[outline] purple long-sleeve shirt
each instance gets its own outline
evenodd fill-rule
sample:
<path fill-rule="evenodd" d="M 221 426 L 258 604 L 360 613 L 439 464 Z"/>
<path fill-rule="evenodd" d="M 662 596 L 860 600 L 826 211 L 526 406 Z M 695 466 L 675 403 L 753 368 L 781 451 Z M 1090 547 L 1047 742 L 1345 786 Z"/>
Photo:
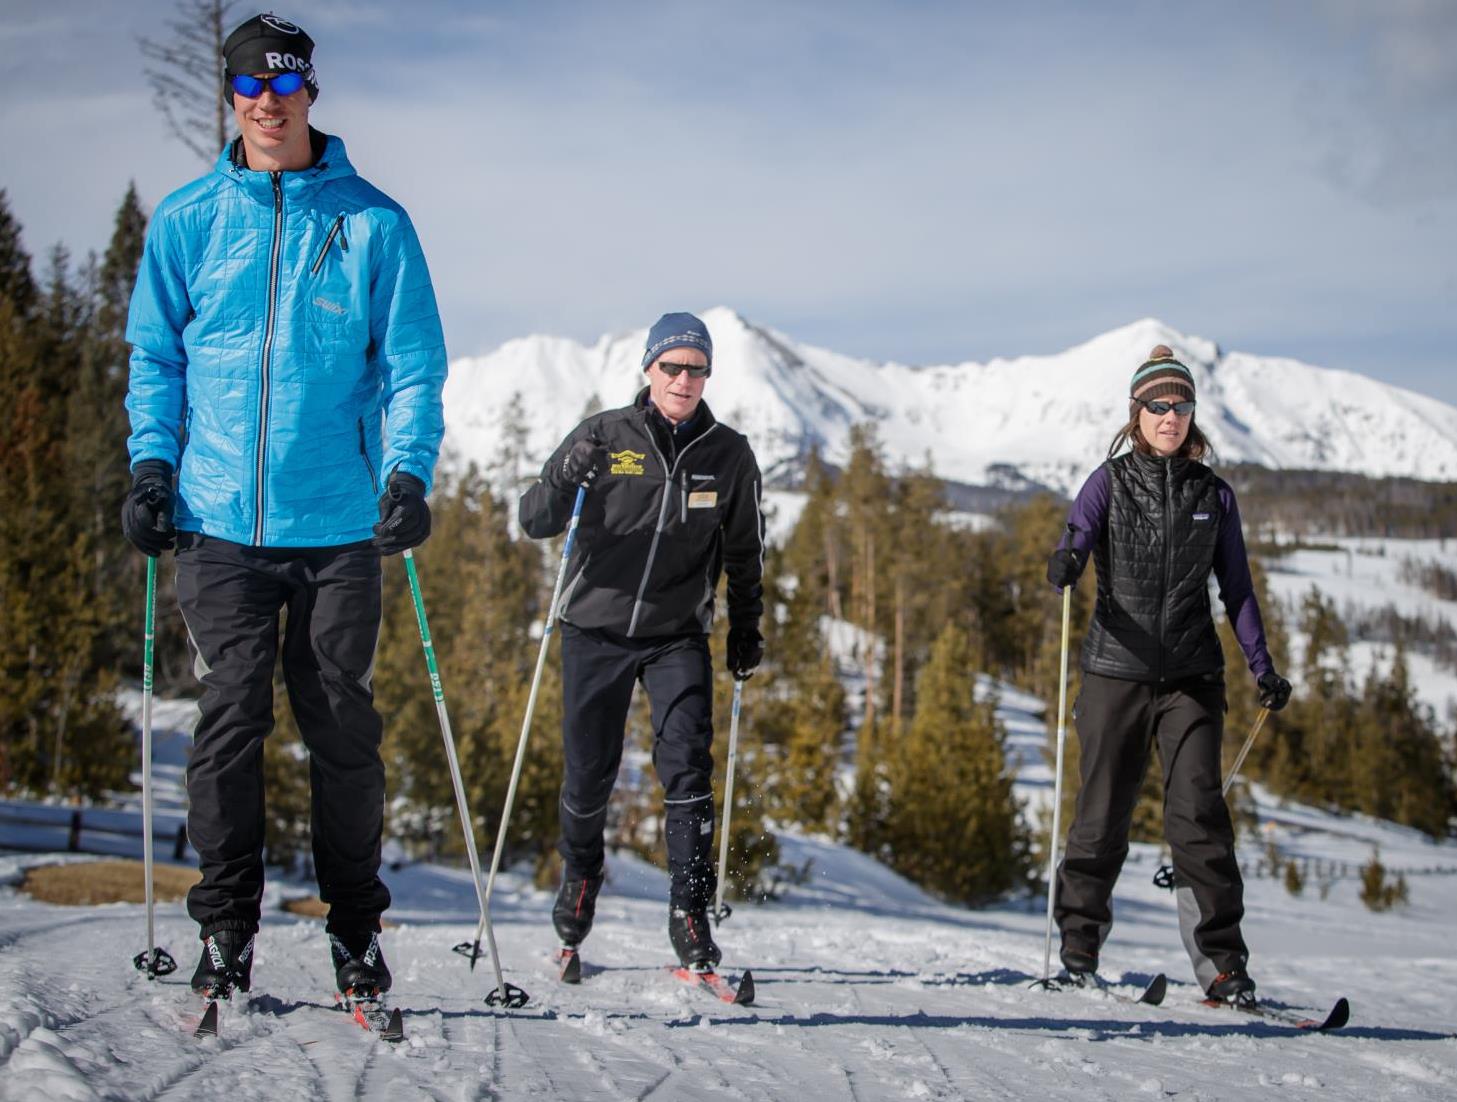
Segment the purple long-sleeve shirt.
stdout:
<path fill-rule="evenodd" d="M 1268 650 L 1262 618 L 1255 593 L 1235 494 L 1227 482 L 1215 476 L 1221 509 L 1221 520 L 1213 563 L 1213 571 L 1219 586 L 1219 596 L 1253 675 L 1257 678 L 1274 669 Z M 1111 478 L 1105 464 L 1095 470 L 1078 493 L 1067 518 L 1073 530 L 1065 533 L 1058 546 L 1078 551 L 1083 564 L 1090 560 L 1094 546 L 1104 531 L 1109 513 Z"/>

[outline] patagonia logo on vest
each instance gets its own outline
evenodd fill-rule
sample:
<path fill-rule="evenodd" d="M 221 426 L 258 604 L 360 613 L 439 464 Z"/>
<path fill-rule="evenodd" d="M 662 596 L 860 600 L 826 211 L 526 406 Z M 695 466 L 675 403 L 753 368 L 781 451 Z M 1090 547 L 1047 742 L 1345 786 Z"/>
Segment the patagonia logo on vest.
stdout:
<path fill-rule="evenodd" d="M 643 462 L 646 458 L 646 454 L 636 452 L 630 449 L 625 449 L 621 451 L 610 453 L 612 464 L 609 472 L 614 475 L 625 475 L 640 476 L 644 474 Z"/>
<path fill-rule="evenodd" d="M 1191 519 L 1196 522 L 1203 522 L 1211 519 L 1212 514 L 1207 512 L 1197 512 L 1192 514 Z"/>

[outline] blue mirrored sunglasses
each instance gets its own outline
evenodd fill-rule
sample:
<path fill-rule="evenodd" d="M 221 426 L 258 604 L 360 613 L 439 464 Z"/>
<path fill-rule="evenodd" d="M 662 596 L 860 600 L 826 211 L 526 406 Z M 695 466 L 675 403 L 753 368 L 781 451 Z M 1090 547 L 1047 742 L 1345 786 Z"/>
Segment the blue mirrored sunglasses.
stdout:
<path fill-rule="evenodd" d="M 304 76 L 295 72 L 285 72 L 269 77 L 258 77 L 243 74 L 231 76 L 230 83 L 235 93 L 250 99 L 257 99 L 266 87 L 279 97 L 285 97 L 298 91 L 304 84 Z"/>

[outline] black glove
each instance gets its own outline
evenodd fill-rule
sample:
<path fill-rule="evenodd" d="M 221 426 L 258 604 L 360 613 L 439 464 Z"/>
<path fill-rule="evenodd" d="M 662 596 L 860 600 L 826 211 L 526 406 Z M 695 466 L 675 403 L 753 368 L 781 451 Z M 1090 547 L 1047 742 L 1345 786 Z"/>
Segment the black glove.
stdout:
<path fill-rule="evenodd" d="M 608 467 L 606 450 L 600 442 L 590 437 L 577 441 L 565 456 L 561 465 L 548 473 L 548 480 L 557 490 L 571 490 L 580 485 L 590 487 L 603 470 Z"/>
<path fill-rule="evenodd" d="M 171 465 L 162 460 L 143 460 L 133 468 L 133 485 L 122 505 L 121 518 L 123 533 L 129 541 L 147 556 L 156 558 L 165 550 L 175 546 L 175 530 L 172 519 L 174 505 L 173 472 Z"/>
<path fill-rule="evenodd" d="M 1257 683 L 1260 705 L 1276 713 L 1284 708 L 1290 699 L 1292 687 L 1290 682 L 1273 671 L 1269 671 L 1259 677 Z"/>
<path fill-rule="evenodd" d="M 1074 549 L 1059 548 L 1053 552 L 1048 561 L 1047 579 L 1055 588 L 1064 589 L 1075 586 L 1084 567 L 1084 558 Z"/>
<path fill-rule="evenodd" d="M 429 536 L 431 529 L 431 513 L 425 498 L 425 484 L 414 476 L 396 469 L 389 478 L 386 490 L 379 500 L 380 521 L 373 528 L 375 535 L 373 542 L 383 556 L 395 554 L 423 543 Z"/>
<path fill-rule="evenodd" d="M 761 662 L 764 652 L 764 639 L 756 627 L 731 627 L 728 633 L 726 651 L 726 667 L 736 680 L 743 681 L 751 677 Z"/>

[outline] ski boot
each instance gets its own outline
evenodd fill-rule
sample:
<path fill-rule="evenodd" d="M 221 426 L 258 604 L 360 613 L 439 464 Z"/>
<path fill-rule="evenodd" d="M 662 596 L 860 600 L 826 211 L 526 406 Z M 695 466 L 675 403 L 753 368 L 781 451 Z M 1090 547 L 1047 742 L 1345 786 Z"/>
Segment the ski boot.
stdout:
<path fill-rule="evenodd" d="M 1209 986 L 1206 993 L 1208 1001 L 1241 1004 L 1253 1004 L 1256 984 L 1242 967 L 1236 967 L 1228 971 L 1219 973 Z"/>
<path fill-rule="evenodd" d="M 1098 968 L 1098 957 L 1096 951 L 1090 951 L 1068 943 L 1064 942 L 1060 950 L 1060 960 L 1071 982 L 1077 984 L 1082 984 L 1091 980 Z"/>
<path fill-rule="evenodd" d="M 593 923 L 596 899 L 603 883 L 603 877 L 573 878 L 565 874 L 552 910 L 553 924 L 563 949 L 576 949 L 589 933 Z"/>
<path fill-rule="evenodd" d="M 234 926 L 217 929 L 203 938 L 203 947 L 200 960 L 191 981 L 192 990 L 210 1000 L 228 997 L 234 989 L 247 993 L 250 989 L 255 935 L 251 928 Z"/>
<path fill-rule="evenodd" d="M 669 929 L 670 939 L 683 967 L 695 972 L 712 972 L 721 959 L 721 951 L 713 940 L 706 908 L 690 910 L 675 907 L 670 909 Z"/>
<path fill-rule="evenodd" d="M 363 999 L 373 999 L 389 991 L 393 979 L 383 957 L 377 932 L 372 930 L 351 930 L 329 932 L 332 959 L 336 972 L 336 984 L 339 992 L 346 996 Z"/>

